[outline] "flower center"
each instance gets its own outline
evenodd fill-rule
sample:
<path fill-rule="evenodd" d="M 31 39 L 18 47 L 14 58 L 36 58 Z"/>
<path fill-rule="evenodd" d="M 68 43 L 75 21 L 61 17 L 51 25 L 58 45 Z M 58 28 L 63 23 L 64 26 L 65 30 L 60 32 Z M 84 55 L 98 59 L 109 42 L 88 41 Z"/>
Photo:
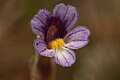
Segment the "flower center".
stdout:
<path fill-rule="evenodd" d="M 54 40 L 49 43 L 50 48 L 54 49 L 58 49 L 61 50 L 64 44 L 64 43 L 63 39 L 59 38 L 58 38 Z"/>

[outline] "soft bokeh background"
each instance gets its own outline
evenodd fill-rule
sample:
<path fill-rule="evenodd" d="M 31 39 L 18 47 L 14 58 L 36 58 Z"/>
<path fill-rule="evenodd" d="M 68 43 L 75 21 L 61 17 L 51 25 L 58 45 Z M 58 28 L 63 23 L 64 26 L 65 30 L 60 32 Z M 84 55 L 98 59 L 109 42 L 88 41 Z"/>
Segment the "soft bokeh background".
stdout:
<path fill-rule="evenodd" d="M 55 5 L 61 2 L 65 3 L 66 4 L 70 4 L 76 7 L 79 14 L 79 19 L 75 26 L 80 25 L 84 25 L 90 28 L 91 32 L 90 41 L 88 45 L 81 49 L 77 50 L 76 49 L 77 61 L 72 67 L 68 68 L 63 68 L 58 65 L 57 66 L 57 75 L 56 80 L 109 80 L 120 80 L 120 0 L 0 0 L 0 80 L 30 80 L 29 77 L 28 60 L 33 54 L 34 56 L 34 49 L 32 45 L 35 37 L 30 28 L 30 20 L 39 9 L 46 8 L 48 8 L 51 12 Z"/>

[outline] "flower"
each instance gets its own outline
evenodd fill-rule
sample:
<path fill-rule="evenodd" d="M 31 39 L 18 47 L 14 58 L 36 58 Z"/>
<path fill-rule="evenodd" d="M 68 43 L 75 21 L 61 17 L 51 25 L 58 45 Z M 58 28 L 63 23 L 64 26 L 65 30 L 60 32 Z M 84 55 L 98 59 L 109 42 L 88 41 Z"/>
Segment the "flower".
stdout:
<path fill-rule="evenodd" d="M 64 67 L 68 67 L 75 63 L 76 59 L 76 57 L 74 51 L 71 49 L 78 49 L 84 47 L 88 42 L 88 37 L 90 33 L 89 29 L 88 29 L 83 26 L 79 26 L 74 29 L 71 32 L 71 26 L 73 26 L 77 20 L 78 16 L 77 12 L 75 8 L 76 7 L 74 7 L 70 5 L 65 6 L 62 2 L 61 4 L 55 5 L 57 6 L 53 9 L 53 13 L 52 14 L 47 10 L 45 9 L 39 10 L 37 14 L 32 18 L 31 22 L 31 26 L 32 30 L 37 36 L 37 37 L 34 41 L 34 47 L 35 49 L 40 55 L 48 57 L 53 57 L 56 63 Z"/>

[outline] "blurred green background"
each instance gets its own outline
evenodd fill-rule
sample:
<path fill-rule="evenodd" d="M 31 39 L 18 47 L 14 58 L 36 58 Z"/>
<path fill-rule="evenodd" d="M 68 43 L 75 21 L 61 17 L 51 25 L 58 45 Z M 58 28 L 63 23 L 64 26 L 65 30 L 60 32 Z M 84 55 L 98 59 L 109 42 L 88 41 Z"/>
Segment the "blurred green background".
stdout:
<path fill-rule="evenodd" d="M 32 32 L 30 28 L 30 20 L 39 9 L 43 9 L 44 8 L 49 9 L 52 13 L 52 10 L 56 4 L 62 3 L 69 4 L 75 6 L 79 14 L 79 18 L 77 24 L 76 22 L 75 26 L 81 25 L 84 25 L 91 29 L 90 43 L 82 49 L 76 50 L 75 49 L 77 57 L 77 61 L 72 67 L 68 68 L 63 68 L 58 65 L 57 66 L 57 71 L 56 69 L 57 75 L 56 80 L 120 80 L 120 0 L 0 0 L 0 80 L 30 80 L 29 75 L 28 61 L 34 53 L 33 42 L 35 36 Z"/>

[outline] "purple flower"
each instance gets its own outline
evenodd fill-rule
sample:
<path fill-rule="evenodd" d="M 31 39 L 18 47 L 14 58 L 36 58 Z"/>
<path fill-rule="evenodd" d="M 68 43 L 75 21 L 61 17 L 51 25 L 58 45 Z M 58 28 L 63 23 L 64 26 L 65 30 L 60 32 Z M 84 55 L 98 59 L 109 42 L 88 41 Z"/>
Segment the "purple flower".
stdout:
<path fill-rule="evenodd" d="M 41 10 L 40 9 L 36 15 L 35 15 L 31 21 L 31 27 L 33 32 L 37 35 L 37 39 L 34 40 L 34 47 L 39 54 L 43 56 L 49 57 L 53 57 L 55 61 L 55 62 L 64 67 L 68 67 L 72 65 L 76 60 L 76 57 L 74 51 L 71 49 L 78 49 L 84 47 L 88 42 L 88 37 L 90 33 L 89 29 L 88 29 L 83 26 L 79 26 L 74 29 L 71 31 L 70 32 L 71 26 L 73 26 L 74 25 L 77 19 L 77 15 L 78 15 L 76 10 L 75 7 L 74 7 L 70 5 L 65 6 L 65 5 L 61 3 L 62 4 L 55 5 L 57 6 L 53 9 L 53 13 L 51 15 L 49 11 L 45 9 Z"/>

